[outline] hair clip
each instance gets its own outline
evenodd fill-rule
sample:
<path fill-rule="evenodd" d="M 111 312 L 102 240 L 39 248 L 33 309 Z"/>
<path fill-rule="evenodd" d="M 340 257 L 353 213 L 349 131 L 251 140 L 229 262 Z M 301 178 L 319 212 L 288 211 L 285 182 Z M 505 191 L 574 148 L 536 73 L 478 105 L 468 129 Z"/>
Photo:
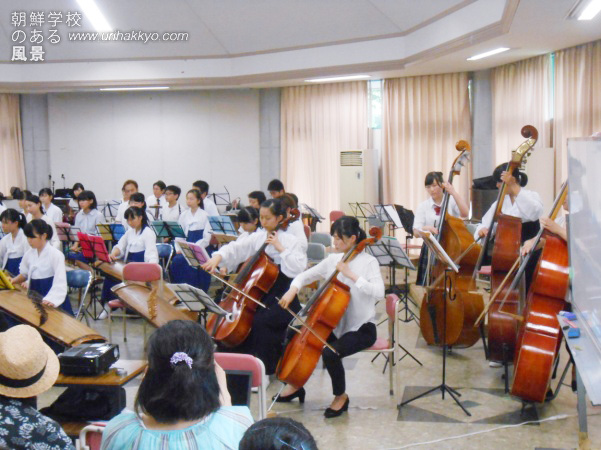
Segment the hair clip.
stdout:
<path fill-rule="evenodd" d="M 186 363 L 191 370 L 192 368 L 193 360 L 189 355 L 184 352 L 175 352 L 170 359 L 170 363 L 173 368 L 180 362 L 182 362 L 182 361 Z"/>

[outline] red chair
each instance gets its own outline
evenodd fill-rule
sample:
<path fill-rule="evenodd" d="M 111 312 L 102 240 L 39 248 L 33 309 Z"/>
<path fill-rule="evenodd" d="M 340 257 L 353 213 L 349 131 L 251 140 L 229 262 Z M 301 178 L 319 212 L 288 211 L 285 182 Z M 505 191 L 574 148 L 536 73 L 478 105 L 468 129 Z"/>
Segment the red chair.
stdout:
<path fill-rule="evenodd" d="M 342 217 L 345 215 L 344 211 L 336 210 L 334 210 L 330 212 L 330 225 L 335 221 L 341 217 Z"/>
<path fill-rule="evenodd" d="M 263 362 L 259 359 L 251 355 L 246 354 L 228 353 L 222 353 L 216 352 L 214 355 L 216 363 L 225 371 L 230 370 L 252 372 L 252 387 L 258 388 L 259 400 L 259 420 L 263 419 L 267 417 L 267 403 L 265 375 L 265 370 Z"/>
<path fill-rule="evenodd" d="M 77 449 L 80 450 L 98 450 L 101 448 L 102 434 L 105 428 L 105 424 L 92 424 L 86 426 L 80 431 Z"/>
<path fill-rule="evenodd" d="M 157 282 L 162 283 L 162 276 L 163 272 L 160 264 L 135 262 L 129 263 L 124 266 L 122 275 L 123 283 L 134 282 L 144 283 L 148 285 L 153 282 Z M 137 317 L 135 316 L 126 314 L 126 305 L 121 299 L 116 299 L 108 301 L 109 309 L 109 341 L 112 341 L 112 317 L 123 317 L 123 330 L 124 342 L 127 342 L 126 329 L 127 317 Z M 123 308 L 123 314 L 114 314 L 110 311 L 117 308 Z M 146 321 L 143 322 L 144 334 L 144 341 L 146 337 Z M 114 291 L 122 285 L 118 285 L 113 288 Z"/>

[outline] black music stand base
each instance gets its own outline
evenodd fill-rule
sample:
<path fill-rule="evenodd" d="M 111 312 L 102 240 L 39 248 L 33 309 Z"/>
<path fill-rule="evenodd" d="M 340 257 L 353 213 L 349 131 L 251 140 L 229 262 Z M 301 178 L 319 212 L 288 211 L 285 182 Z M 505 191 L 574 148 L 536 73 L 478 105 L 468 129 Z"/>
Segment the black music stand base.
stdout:
<path fill-rule="evenodd" d="M 443 344 L 442 348 L 443 352 L 442 377 L 442 383 L 439 385 L 433 388 L 399 404 L 398 409 L 420 398 L 424 397 L 433 392 L 440 390 L 442 395 L 442 399 L 444 400 L 446 392 L 464 412 L 466 415 L 471 417 L 471 413 L 462 405 L 458 398 L 461 394 L 446 384 L 446 359 L 448 347 L 446 343 L 446 333 L 447 311 L 446 305 L 447 297 L 450 293 L 452 286 L 452 282 L 448 275 L 449 270 L 448 267 L 445 271 L 444 283 L 445 287 L 444 294 L 444 301 L 443 314 L 444 318 L 443 331 Z M 453 300 L 454 295 L 451 299 Z"/>

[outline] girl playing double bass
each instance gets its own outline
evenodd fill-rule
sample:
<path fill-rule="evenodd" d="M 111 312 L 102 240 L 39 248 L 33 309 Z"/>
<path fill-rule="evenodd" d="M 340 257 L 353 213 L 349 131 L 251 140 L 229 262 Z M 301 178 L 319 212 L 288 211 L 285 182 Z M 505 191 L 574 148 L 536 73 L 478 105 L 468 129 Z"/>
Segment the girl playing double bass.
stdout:
<path fill-rule="evenodd" d="M 252 257 L 267 242 L 265 252 L 279 267 L 279 275 L 273 286 L 260 300 L 267 308 L 256 308 L 250 333 L 243 343 L 238 346 L 235 351 L 253 354 L 263 361 L 267 375 L 275 374 L 276 366 L 282 352 L 281 344 L 284 340 L 287 327 L 292 318 L 289 312 L 279 306 L 277 299 L 289 289 L 291 281 L 305 269 L 307 264 L 307 256 L 299 241 L 291 232 L 280 229 L 276 232 L 276 228 L 286 217 L 286 208 L 283 202 L 277 198 L 264 201 L 260 209 L 260 220 L 262 227 L 244 239 L 231 242 L 213 254 L 212 258 L 201 267 L 206 271 L 211 273 L 220 265 L 224 267 L 236 266 Z M 301 309 L 297 296 L 292 296 L 288 304 L 295 313 Z"/>
<path fill-rule="evenodd" d="M 326 418 L 337 417 L 348 409 L 349 398 L 346 393 L 345 372 L 341 359 L 370 347 L 375 343 L 377 336 L 375 321 L 375 302 L 384 297 L 384 286 L 378 262 L 372 255 L 362 252 L 349 262 L 341 262 L 342 257 L 356 244 L 366 238 L 365 232 L 360 228 L 358 220 L 354 217 L 344 216 L 335 221 L 331 228 L 334 248 L 338 251 L 315 266 L 300 274 L 293 280 L 290 288 L 280 300 L 280 305 L 285 308 L 295 299 L 298 292 L 302 287 L 318 280 L 326 280 L 336 269 L 340 272 L 336 279 L 350 287 L 350 301 L 346 312 L 327 341 L 339 353 L 337 354 L 325 347 L 322 356 L 324 364 L 331 378 L 334 397 L 330 407 L 326 409 L 324 414 Z M 304 402 L 305 392 L 304 388 L 297 389 L 289 384 L 276 401 L 287 403 L 298 396 L 300 402 Z"/>

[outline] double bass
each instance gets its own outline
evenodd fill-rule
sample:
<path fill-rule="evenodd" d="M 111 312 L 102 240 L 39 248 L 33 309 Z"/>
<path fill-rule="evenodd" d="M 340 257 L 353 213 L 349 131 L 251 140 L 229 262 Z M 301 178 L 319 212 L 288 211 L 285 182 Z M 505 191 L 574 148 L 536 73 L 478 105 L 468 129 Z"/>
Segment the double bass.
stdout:
<path fill-rule="evenodd" d="M 206 327 L 210 334 L 219 342 L 228 347 L 235 347 L 241 344 L 248 336 L 251 330 L 255 312 L 260 303 L 260 299 L 274 286 L 279 274 L 279 269 L 277 265 L 265 252 L 268 243 L 266 241 L 253 256 L 243 265 L 233 283 L 234 287 L 220 303 L 220 307 L 230 313 L 227 317 L 220 317 L 212 314 L 207 321 Z M 288 216 L 275 227 L 276 232 L 281 229 L 285 230 L 290 222 L 297 220 L 299 216 L 299 209 L 293 209 Z M 248 300 L 251 298 L 257 301 Z"/>
<path fill-rule="evenodd" d="M 569 267 L 567 241 L 547 230 L 541 229 L 535 240 L 533 251 L 529 254 L 530 258 L 539 241 L 544 244 L 535 270 L 522 316 L 522 322 L 518 334 L 515 354 L 514 371 L 511 394 L 527 401 L 544 402 L 562 338 L 562 333 L 556 315 L 565 308 L 565 299 L 569 285 Z M 555 219 L 567 195 L 567 181 L 562 187 L 549 217 L 551 221 Z"/>
<path fill-rule="evenodd" d="M 499 362 L 509 362 L 513 361 L 518 324 L 515 318 L 519 310 L 520 294 L 517 286 L 509 292 L 507 281 L 512 277 L 507 275 L 514 270 L 516 263 L 520 257 L 522 223 L 520 218 L 502 214 L 502 208 L 508 187 L 504 181 L 498 194 L 496 208 L 486 236 L 474 274 L 480 269 L 480 264 L 491 240 L 495 221 L 497 224 L 495 240 L 493 248 L 491 266 L 491 292 L 498 294 L 488 310 L 488 338 L 489 360 Z M 529 155 L 538 138 L 538 131 L 532 125 L 527 125 L 522 128 L 521 133 L 526 140 L 512 153 L 512 158 L 506 170 L 511 173 L 523 164 L 523 160 Z M 508 314 L 499 311 L 501 295 L 507 299 L 504 309 Z"/>
<path fill-rule="evenodd" d="M 437 238 L 447 253 L 459 266 L 459 273 L 450 273 L 456 296 L 454 300 L 447 298 L 446 303 L 446 327 L 445 326 L 444 301 L 445 297 L 444 288 L 439 282 L 444 275 L 445 266 L 438 261 L 432 266 L 431 275 L 437 279 L 428 287 L 421 304 L 420 315 L 420 329 L 424 338 L 429 345 L 443 345 L 468 347 L 477 342 L 480 336 L 478 329 L 475 325 L 475 321 L 483 308 L 483 302 L 482 295 L 476 291 L 475 282 L 472 278 L 473 268 L 480 252 L 480 248 L 462 220 L 448 214 L 449 194 L 445 192 L 440 215 Z M 455 160 L 448 177 L 448 182 L 452 183 L 454 175 L 459 175 L 461 168 L 469 159 L 470 145 L 462 140 L 456 143 L 456 149 L 461 153 Z M 446 332 L 444 340 L 442 336 L 446 328 Z"/>
<path fill-rule="evenodd" d="M 336 327 L 346 311 L 350 300 L 350 288 L 338 280 L 339 270 L 335 270 L 332 274 L 313 295 L 298 315 L 302 317 L 306 312 L 307 316 L 300 328 L 287 345 L 284 353 L 277 366 L 276 373 L 279 380 L 298 388 L 302 388 L 313 372 L 321 356 L 324 345 L 331 333 Z M 370 230 L 371 238 L 367 238 L 356 244 L 345 254 L 341 261 L 347 262 L 363 251 L 366 246 L 372 245 L 382 238 L 382 229 L 373 226 Z"/>

